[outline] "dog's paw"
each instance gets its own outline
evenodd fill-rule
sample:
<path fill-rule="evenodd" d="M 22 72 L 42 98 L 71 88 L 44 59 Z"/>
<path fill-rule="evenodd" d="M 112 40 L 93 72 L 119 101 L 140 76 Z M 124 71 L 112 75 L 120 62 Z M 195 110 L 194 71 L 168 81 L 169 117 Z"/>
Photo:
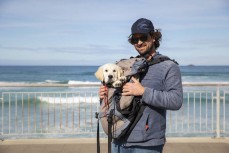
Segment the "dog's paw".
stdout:
<path fill-rule="evenodd" d="M 126 82 L 127 78 L 124 76 L 122 76 L 118 79 L 122 82 Z"/>
<path fill-rule="evenodd" d="M 117 87 L 121 87 L 122 86 L 122 82 L 118 80 L 119 81 L 115 81 L 112 85 L 114 85 L 112 86 L 116 88 Z"/>

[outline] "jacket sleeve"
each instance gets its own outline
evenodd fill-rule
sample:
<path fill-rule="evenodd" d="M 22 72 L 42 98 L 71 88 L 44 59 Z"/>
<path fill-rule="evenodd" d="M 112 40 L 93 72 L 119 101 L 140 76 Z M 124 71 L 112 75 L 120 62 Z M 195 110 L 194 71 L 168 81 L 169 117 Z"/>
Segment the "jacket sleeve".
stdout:
<path fill-rule="evenodd" d="M 164 109 L 173 110 L 177 110 L 181 108 L 183 101 L 183 91 L 182 86 L 181 75 L 179 67 L 175 64 L 173 64 L 167 71 L 165 75 L 165 77 L 162 84 L 164 86 L 163 89 L 165 89 L 160 91 L 153 88 L 151 88 L 145 87 L 145 92 L 143 93 L 142 100 L 149 105 L 160 108 Z"/>

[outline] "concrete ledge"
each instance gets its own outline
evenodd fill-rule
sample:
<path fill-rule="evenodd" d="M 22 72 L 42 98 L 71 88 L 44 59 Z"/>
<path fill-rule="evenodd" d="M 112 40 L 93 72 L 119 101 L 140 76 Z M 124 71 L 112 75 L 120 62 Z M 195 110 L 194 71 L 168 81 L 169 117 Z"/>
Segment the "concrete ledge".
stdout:
<path fill-rule="evenodd" d="M 60 139 L 8 139 L 0 142 L 0 145 L 7 145 L 24 144 L 93 144 L 97 142 L 96 138 L 82 138 L 66 139 L 62 138 Z M 100 137 L 100 143 L 107 143 L 107 139 L 106 138 L 102 138 L 102 140 Z"/>
<path fill-rule="evenodd" d="M 61 138 L 63 139 L 9 139 L 2 141 L 0 141 L 0 145 L 12 145 L 29 144 L 95 144 L 96 142 L 96 138 L 79 138 L 69 139 L 65 139 Z M 194 138 L 196 137 L 188 138 L 183 137 L 181 138 L 167 138 L 167 143 L 228 143 L 229 145 L 229 138 L 216 138 L 204 137 L 200 137 Z M 100 143 L 103 144 L 107 143 L 107 138 L 100 138 Z"/>
<path fill-rule="evenodd" d="M 167 142 L 170 143 L 229 143 L 229 137 L 225 138 L 219 138 L 203 137 L 181 137 L 179 138 L 167 138 Z"/>
<path fill-rule="evenodd" d="M 96 153 L 97 147 L 96 138 L 77 138 L 73 139 L 19 139 L 0 141 L 0 153 L 57 153 Z M 228 153 L 229 147 L 229 138 L 218 138 L 220 139 L 212 138 L 187 138 L 181 137 L 183 138 L 168 138 L 162 153 Z M 102 137 L 100 145 L 101 153 L 107 153 L 108 151 L 107 139 Z"/>

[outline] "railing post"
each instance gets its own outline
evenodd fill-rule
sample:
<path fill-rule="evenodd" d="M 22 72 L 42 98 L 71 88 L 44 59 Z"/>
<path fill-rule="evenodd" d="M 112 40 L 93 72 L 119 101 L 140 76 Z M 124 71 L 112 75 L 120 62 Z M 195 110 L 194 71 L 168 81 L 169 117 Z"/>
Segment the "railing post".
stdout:
<path fill-rule="evenodd" d="M 3 110 L 4 112 L 3 103 L 3 98 L 0 98 L 1 105 L 2 109 L 2 115 L 1 113 L 2 118 L 1 116 L 1 122 L 2 122 L 1 124 L 2 128 L 1 126 L 2 131 L 1 129 L 1 134 L 3 134 L 3 117 L 4 115 Z"/>
<path fill-rule="evenodd" d="M 216 94 L 216 138 L 220 138 L 220 89 L 218 84 Z"/>
<path fill-rule="evenodd" d="M 1 106 L 2 104 L 2 130 L 0 134 L 0 140 L 3 141 L 4 141 L 3 134 L 4 126 L 3 128 L 3 124 L 4 120 L 3 122 L 4 111 L 3 113 L 4 109 L 3 100 L 3 95 L 0 99 L 1 104 L 0 102 Z"/>

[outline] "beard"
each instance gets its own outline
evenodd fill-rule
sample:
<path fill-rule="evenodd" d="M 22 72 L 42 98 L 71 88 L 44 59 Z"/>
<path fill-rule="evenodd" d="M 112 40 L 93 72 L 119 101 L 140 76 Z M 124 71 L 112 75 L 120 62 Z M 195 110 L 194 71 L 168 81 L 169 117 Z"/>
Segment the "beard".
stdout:
<path fill-rule="evenodd" d="M 138 49 L 136 47 L 136 49 L 140 55 L 141 56 L 145 58 L 149 57 L 154 51 L 155 49 L 154 50 L 154 46 L 152 43 L 152 45 L 143 52 L 142 52 Z"/>

